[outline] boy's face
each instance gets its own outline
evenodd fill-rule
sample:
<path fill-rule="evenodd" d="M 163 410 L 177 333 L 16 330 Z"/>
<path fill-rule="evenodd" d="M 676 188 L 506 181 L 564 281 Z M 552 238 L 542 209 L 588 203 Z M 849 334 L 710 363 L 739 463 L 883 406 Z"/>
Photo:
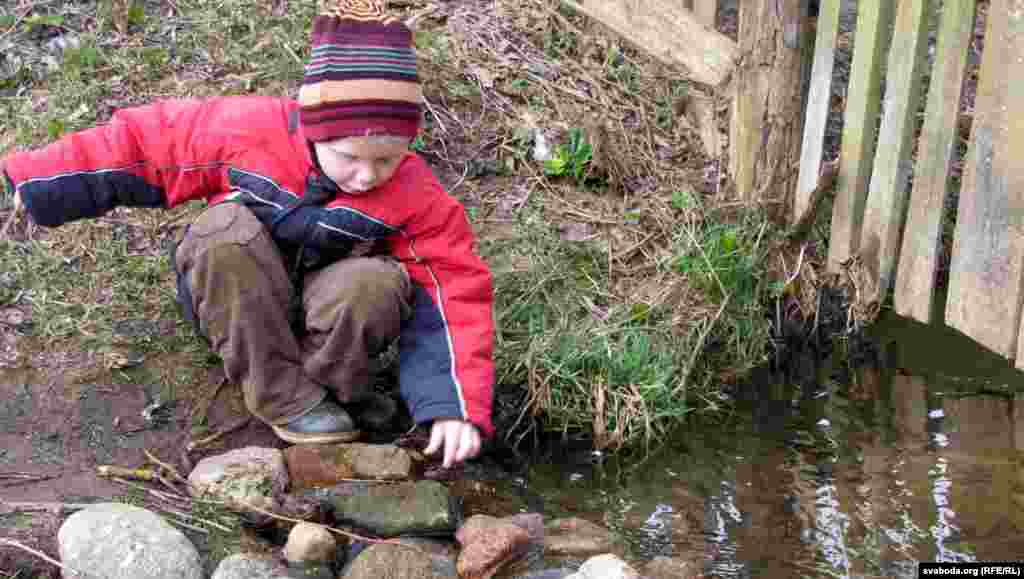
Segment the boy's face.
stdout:
<path fill-rule="evenodd" d="M 347 193 L 354 194 L 364 193 L 386 182 L 393 176 L 412 141 L 406 138 L 369 136 L 371 137 L 351 137 L 330 141 L 314 143 L 317 158 L 324 173 L 340 188 Z"/>

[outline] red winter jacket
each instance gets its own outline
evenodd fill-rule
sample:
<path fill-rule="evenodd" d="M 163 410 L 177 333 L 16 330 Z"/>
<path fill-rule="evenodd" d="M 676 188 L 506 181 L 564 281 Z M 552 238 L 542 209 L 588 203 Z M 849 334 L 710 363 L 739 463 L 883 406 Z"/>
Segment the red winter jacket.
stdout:
<path fill-rule="evenodd" d="M 76 219 L 100 216 L 116 206 L 173 207 L 189 200 L 206 199 L 212 204 L 228 199 L 244 203 L 266 224 L 282 248 L 304 246 L 322 266 L 346 255 L 354 242 L 378 241 L 406 266 L 415 287 L 414 315 L 400 330 L 400 389 L 418 424 L 438 418 L 459 418 L 476 424 L 486 436 L 492 435 L 493 340 L 492 281 L 488 268 L 475 251 L 475 240 L 462 206 L 445 192 L 423 160 L 410 151 L 391 180 L 366 195 L 350 196 L 341 191 L 316 168 L 297 120 L 297 104 L 290 100 L 264 97 L 230 97 L 214 99 L 166 101 L 116 112 L 108 124 L 66 136 L 54 144 L 35 151 L 10 154 L 4 171 L 36 223 L 53 227 Z M 327 193 L 327 205 L 305 205 L 288 212 L 302 196 Z"/>

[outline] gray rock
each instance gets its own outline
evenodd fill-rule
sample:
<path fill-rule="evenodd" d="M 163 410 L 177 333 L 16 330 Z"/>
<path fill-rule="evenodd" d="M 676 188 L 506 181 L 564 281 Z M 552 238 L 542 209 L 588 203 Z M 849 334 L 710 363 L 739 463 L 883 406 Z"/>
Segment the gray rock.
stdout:
<path fill-rule="evenodd" d="M 289 579 L 287 570 L 268 558 L 243 554 L 235 554 L 222 560 L 210 579 Z"/>
<path fill-rule="evenodd" d="M 380 543 L 368 547 L 355 558 L 337 578 L 342 579 L 455 579 L 459 577 L 456 571 L 455 563 L 451 558 L 434 555 L 428 555 L 401 545 L 387 544 Z"/>
<path fill-rule="evenodd" d="M 436 481 L 423 480 L 415 482 L 404 482 L 392 484 L 344 483 L 325 488 L 312 490 L 307 493 L 329 503 L 333 509 L 335 518 L 339 521 L 359 527 L 381 536 L 391 537 L 403 534 L 420 534 L 449 533 L 455 530 L 459 516 L 452 503 L 447 487 Z"/>
<path fill-rule="evenodd" d="M 59 552 L 63 564 L 72 569 L 88 572 L 89 579 L 202 579 L 203 571 L 199 554 L 188 538 L 157 515 L 145 509 L 118 503 L 99 503 L 71 515 L 61 527 L 58 533 Z"/>
<path fill-rule="evenodd" d="M 627 563 L 616 556 L 611 554 L 605 554 L 592 557 L 585 562 L 576 573 L 567 577 L 566 579 L 641 579 L 641 575 Z"/>
<path fill-rule="evenodd" d="M 254 504 L 262 508 L 273 507 L 273 497 L 283 494 L 289 483 L 288 474 L 281 450 L 258 447 L 247 447 L 204 459 L 193 469 L 188 478 L 193 487 L 202 493 L 210 493 L 223 499 L 229 503 Z"/>

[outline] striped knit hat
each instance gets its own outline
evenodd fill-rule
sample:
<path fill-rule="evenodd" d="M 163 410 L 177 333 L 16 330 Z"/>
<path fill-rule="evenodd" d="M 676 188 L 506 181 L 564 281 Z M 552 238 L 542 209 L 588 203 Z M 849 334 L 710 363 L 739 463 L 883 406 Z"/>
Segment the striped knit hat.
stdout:
<path fill-rule="evenodd" d="M 320 13 L 313 21 L 311 37 L 312 53 L 299 94 L 300 121 L 308 141 L 317 142 L 355 136 L 386 135 L 416 137 L 421 119 L 420 103 L 421 93 L 410 29 L 396 19 L 385 14 L 382 0 L 324 0 Z"/>

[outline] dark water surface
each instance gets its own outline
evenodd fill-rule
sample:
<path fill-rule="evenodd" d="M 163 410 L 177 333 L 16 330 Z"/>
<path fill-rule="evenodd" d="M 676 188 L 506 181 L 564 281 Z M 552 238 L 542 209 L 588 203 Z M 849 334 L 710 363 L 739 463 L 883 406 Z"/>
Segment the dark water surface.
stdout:
<path fill-rule="evenodd" d="M 577 453 L 556 464 L 534 465 L 526 485 L 542 498 L 547 516 L 582 516 L 613 530 L 628 561 L 640 562 L 658 555 L 682 557 L 702 564 L 709 577 L 917 577 L 917 561 L 995 561 L 1024 559 L 1024 393 L 1024 374 L 956 332 L 890 316 L 874 326 L 878 363 L 847 376 L 826 368 L 816 386 L 800 388 L 768 383 L 738 389 L 736 411 L 724 419 L 700 420 L 673 435 L 661 449 L 644 459 Z"/>

